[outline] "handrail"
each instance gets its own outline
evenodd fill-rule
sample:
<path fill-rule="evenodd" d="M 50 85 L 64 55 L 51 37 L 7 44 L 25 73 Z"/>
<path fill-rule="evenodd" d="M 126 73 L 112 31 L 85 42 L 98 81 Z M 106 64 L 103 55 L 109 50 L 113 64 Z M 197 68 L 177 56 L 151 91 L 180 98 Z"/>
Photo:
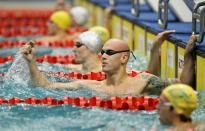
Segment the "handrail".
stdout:
<path fill-rule="evenodd" d="M 201 43 L 202 42 L 204 37 L 205 21 L 205 1 L 203 2 L 197 3 L 194 7 L 192 14 L 192 34 L 198 35 L 197 40 L 198 43 Z M 199 31 L 197 34 L 197 20 L 199 20 Z"/>
<path fill-rule="evenodd" d="M 131 14 L 135 16 L 139 16 L 139 0 L 132 0 L 131 3 L 132 1 Z"/>
<path fill-rule="evenodd" d="M 166 27 L 167 29 L 168 15 L 168 4 L 169 0 L 159 0 L 158 11 L 158 23 L 160 27 L 165 29 Z"/>
<path fill-rule="evenodd" d="M 116 0 L 109 0 L 110 7 L 111 6 L 115 6 L 116 4 Z"/>

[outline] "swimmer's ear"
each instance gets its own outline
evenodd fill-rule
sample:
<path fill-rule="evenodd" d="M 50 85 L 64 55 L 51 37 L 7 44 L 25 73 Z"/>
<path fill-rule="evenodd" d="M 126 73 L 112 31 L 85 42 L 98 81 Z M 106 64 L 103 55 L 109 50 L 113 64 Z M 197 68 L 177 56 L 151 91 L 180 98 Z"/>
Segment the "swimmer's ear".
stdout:
<path fill-rule="evenodd" d="M 174 109 L 174 107 L 172 106 L 170 106 L 170 111 L 173 111 Z"/>
<path fill-rule="evenodd" d="M 128 53 L 124 53 L 120 59 L 122 63 L 126 63 L 128 61 L 129 57 Z"/>

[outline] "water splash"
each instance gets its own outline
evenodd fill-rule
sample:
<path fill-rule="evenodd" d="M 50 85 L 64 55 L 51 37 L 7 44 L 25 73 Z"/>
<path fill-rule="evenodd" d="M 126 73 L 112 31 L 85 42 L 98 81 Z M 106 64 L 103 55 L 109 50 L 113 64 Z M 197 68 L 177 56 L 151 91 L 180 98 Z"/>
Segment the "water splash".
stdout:
<path fill-rule="evenodd" d="M 27 85 L 31 83 L 30 71 L 28 65 L 27 61 L 20 52 L 21 51 L 17 52 L 16 57 L 15 55 L 15 59 L 12 64 L 5 76 L 4 79 L 4 84 L 15 83 L 21 83 L 23 85 Z"/>

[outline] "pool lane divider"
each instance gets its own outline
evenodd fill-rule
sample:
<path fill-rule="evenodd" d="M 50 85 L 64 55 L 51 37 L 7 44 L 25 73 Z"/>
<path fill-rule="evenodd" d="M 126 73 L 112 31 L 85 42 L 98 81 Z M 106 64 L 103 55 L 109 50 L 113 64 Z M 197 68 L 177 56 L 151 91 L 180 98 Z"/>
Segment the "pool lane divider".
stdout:
<path fill-rule="evenodd" d="M 74 47 L 74 40 L 70 39 L 72 40 L 59 41 L 47 42 L 40 41 L 36 41 L 36 45 L 39 46 L 53 47 L 56 48 L 58 47 L 63 48 L 70 48 Z M 0 49 L 5 48 L 19 47 L 24 45 L 26 42 L 22 41 L 1 41 L 0 44 Z"/>
<path fill-rule="evenodd" d="M 60 64 L 79 64 L 75 62 L 75 56 L 73 55 L 63 55 L 65 56 L 60 55 L 52 56 L 48 55 L 44 55 L 39 57 L 38 58 L 37 56 L 36 61 L 40 63 L 45 62 L 47 62 L 51 64 L 55 64 L 59 63 Z M 12 62 L 14 59 L 14 57 L 9 55 L 10 56 L 0 57 L 0 64 L 5 64 L 7 62 Z"/>
<path fill-rule="evenodd" d="M 128 96 L 123 98 L 115 96 L 108 99 L 102 99 L 101 97 L 95 96 L 89 98 L 83 97 L 82 96 L 73 98 L 71 97 L 66 96 L 60 99 L 56 99 L 52 97 L 48 96 L 46 97 L 41 99 L 39 98 L 31 97 L 22 99 L 17 97 L 12 97 L 14 98 L 8 99 L 0 98 L 0 105 L 16 105 L 20 103 L 23 103 L 31 105 L 45 105 L 49 106 L 66 105 L 71 105 L 80 107 L 85 108 L 83 107 L 91 108 L 96 107 L 105 109 L 120 110 L 128 110 L 135 111 L 142 110 L 151 111 L 156 110 L 156 107 L 159 101 L 159 98 L 153 98 L 145 96 L 136 97 L 134 96 Z"/>
<path fill-rule="evenodd" d="M 77 79 L 90 80 L 94 80 L 101 81 L 106 79 L 106 74 L 103 72 L 91 72 L 84 74 L 83 74 L 76 72 L 71 72 L 67 73 L 63 72 L 50 72 L 40 71 L 48 75 L 60 77 L 71 79 Z M 135 77 L 141 73 L 149 73 L 149 71 L 138 71 L 132 70 L 127 73 L 129 77 Z"/>
<path fill-rule="evenodd" d="M 36 56 L 36 61 L 40 63 L 45 62 L 47 62 L 51 64 L 58 64 L 56 63 L 63 64 L 79 64 L 75 62 L 75 56 L 73 54 L 69 54 L 67 55 L 55 55 L 57 56 L 53 55 L 52 56 L 50 55 L 45 55 L 37 57 Z M 0 55 L 0 64 L 5 64 L 6 62 L 10 62 L 14 60 L 14 57 L 10 55 L 8 56 L 1 57 Z M 98 57 L 101 58 L 101 56 L 99 53 Z"/>
<path fill-rule="evenodd" d="M 24 36 L 41 35 L 46 35 L 48 34 L 47 29 L 45 25 L 46 23 L 43 22 L 39 24 L 41 26 L 39 27 L 32 27 L 32 26 L 29 28 L 24 28 L 28 26 L 16 27 L 11 26 L 13 27 L 11 28 L 5 27 L 1 27 L 1 26 L 0 24 L 1 29 L 0 27 L 0 35 L 4 36 L 5 37 L 9 37 Z M 79 27 L 75 28 L 77 27 L 72 27 L 68 29 L 67 28 L 66 32 L 68 35 L 72 35 L 76 33 L 80 33 L 84 32 L 88 30 L 87 28 Z M 1 24 L 1 21 L 0 23 Z M 35 29 L 32 29 L 33 28 Z"/>
<path fill-rule="evenodd" d="M 106 74 L 103 72 L 91 72 L 84 74 L 83 74 L 76 72 L 71 72 L 67 73 L 63 72 L 52 72 L 40 71 L 49 76 L 64 77 L 62 78 L 73 79 L 77 79 L 90 80 L 94 80 L 101 81 L 106 79 Z M 144 73 L 149 73 L 149 71 L 138 71 L 132 70 L 127 73 L 129 77 L 135 77 L 141 73 L 146 72 Z M 6 74 L 4 73 L 0 73 L 0 77 L 1 75 L 2 77 Z"/>

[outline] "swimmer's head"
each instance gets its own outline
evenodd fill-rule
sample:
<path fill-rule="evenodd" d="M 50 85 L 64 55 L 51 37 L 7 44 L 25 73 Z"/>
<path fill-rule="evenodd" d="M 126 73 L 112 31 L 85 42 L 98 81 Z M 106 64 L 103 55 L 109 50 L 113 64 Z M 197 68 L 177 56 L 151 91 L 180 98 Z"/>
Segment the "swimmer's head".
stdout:
<path fill-rule="evenodd" d="M 160 121 L 162 124 L 166 124 L 173 125 L 175 120 L 178 119 L 183 122 L 189 122 L 191 119 L 191 113 L 196 109 L 197 105 L 197 97 L 196 93 L 190 86 L 183 84 L 173 84 L 164 89 L 161 95 L 160 96 L 160 101 L 157 107 L 158 109 L 159 117 Z"/>
<path fill-rule="evenodd" d="M 94 55 L 97 55 L 101 50 L 103 44 L 102 43 L 99 36 L 95 32 L 87 31 L 88 32 L 84 32 L 81 34 L 79 36 L 75 43 L 75 45 L 73 49 L 75 57 L 75 61 L 78 63 L 82 64 L 86 62 L 88 58 Z"/>
<path fill-rule="evenodd" d="M 126 69 L 127 63 L 129 59 L 130 55 L 130 50 L 128 45 L 126 41 L 119 39 L 111 38 L 113 39 L 109 39 L 104 45 L 101 52 L 102 58 L 102 71 L 106 73 L 111 73 L 115 72 L 120 69 L 122 68 Z"/>
<path fill-rule="evenodd" d="M 108 30 L 104 27 L 100 26 L 95 26 L 91 28 L 90 27 L 90 31 L 96 32 L 100 37 L 103 44 L 110 38 L 110 34 Z"/>
<path fill-rule="evenodd" d="M 184 116 L 189 117 L 191 115 L 192 111 L 196 109 L 197 105 L 197 97 L 196 93 L 190 86 L 183 84 L 174 84 L 169 86 L 163 90 L 162 95 L 164 95 L 174 108 L 175 111 L 179 114 L 186 115 Z"/>
<path fill-rule="evenodd" d="M 69 28 L 71 24 L 71 18 L 69 14 L 65 11 L 57 11 L 53 13 L 50 18 L 48 29 L 52 30 L 56 30 L 58 29 L 54 26 L 56 26 L 60 29 L 65 30 Z"/>
<path fill-rule="evenodd" d="M 87 9 L 83 7 L 78 6 L 76 7 L 71 8 L 70 13 L 73 19 L 76 24 L 81 26 L 85 25 L 89 18 L 89 13 Z"/>
<path fill-rule="evenodd" d="M 97 54 L 100 52 L 103 46 L 103 45 L 100 38 L 97 33 L 91 31 L 88 31 L 81 33 L 78 38 L 78 41 L 82 43 L 89 49 L 93 52 Z"/>

